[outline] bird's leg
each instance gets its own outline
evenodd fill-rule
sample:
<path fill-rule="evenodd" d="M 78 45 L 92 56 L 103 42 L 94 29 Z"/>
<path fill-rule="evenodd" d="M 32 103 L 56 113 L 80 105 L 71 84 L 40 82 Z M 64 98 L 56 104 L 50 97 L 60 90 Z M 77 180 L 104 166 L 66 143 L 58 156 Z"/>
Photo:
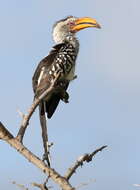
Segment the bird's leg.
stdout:
<path fill-rule="evenodd" d="M 43 114 L 41 117 L 40 115 L 40 121 L 42 130 L 42 134 L 43 144 L 44 148 L 43 161 L 47 161 L 48 166 L 50 167 L 50 152 L 49 148 L 50 150 L 48 139 L 47 127 L 45 114 L 44 116 Z"/>
<path fill-rule="evenodd" d="M 45 108 L 44 103 L 43 101 L 41 106 L 41 102 L 39 106 L 39 108 L 40 112 L 39 110 L 40 121 L 42 132 L 42 136 L 43 144 L 44 148 L 43 161 L 47 161 L 48 166 L 50 167 L 50 152 L 49 148 L 50 150 L 48 139 L 47 123 L 45 113 Z"/>

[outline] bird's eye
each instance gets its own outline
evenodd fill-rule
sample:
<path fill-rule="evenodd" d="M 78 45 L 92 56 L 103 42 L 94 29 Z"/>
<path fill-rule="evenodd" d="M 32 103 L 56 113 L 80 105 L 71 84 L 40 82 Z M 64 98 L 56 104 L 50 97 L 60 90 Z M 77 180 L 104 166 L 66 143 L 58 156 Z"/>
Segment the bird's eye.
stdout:
<path fill-rule="evenodd" d="M 73 20 L 72 22 L 71 20 L 69 23 L 70 26 L 73 26 L 74 24 Z"/>

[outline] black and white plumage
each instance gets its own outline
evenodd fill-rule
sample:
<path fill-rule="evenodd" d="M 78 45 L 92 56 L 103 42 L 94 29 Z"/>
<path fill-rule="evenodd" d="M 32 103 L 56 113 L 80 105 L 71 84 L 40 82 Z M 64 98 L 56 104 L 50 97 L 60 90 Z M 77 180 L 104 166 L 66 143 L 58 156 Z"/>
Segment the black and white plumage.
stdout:
<path fill-rule="evenodd" d="M 61 73 L 59 78 L 57 82 L 57 84 L 61 86 L 64 91 L 66 91 L 68 87 L 70 82 L 74 79 L 75 73 L 75 68 L 76 60 L 79 49 L 79 43 L 76 37 L 75 36 L 77 31 L 89 27 L 95 27 L 100 28 L 100 26 L 96 21 L 95 19 L 92 19 L 88 17 L 80 18 L 78 18 L 71 16 L 59 21 L 54 25 L 53 32 L 53 38 L 56 44 L 52 49 L 47 57 L 44 58 L 39 64 L 34 74 L 32 82 L 33 82 L 33 89 L 35 94 L 35 98 L 39 97 L 45 90 L 49 88 L 51 84 L 54 80 L 58 73 L 59 72 Z M 47 118 L 51 118 L 58 105 L 60 100 L 67 101 L 68 97 L 68 93 L 65 93 L 66 99 L 60 92 L 52 94 L 48 101 L 47 100 L 46 102 L 45 97 L 40 104 L 40 114 L 43 115 L 47 112 Z"/>

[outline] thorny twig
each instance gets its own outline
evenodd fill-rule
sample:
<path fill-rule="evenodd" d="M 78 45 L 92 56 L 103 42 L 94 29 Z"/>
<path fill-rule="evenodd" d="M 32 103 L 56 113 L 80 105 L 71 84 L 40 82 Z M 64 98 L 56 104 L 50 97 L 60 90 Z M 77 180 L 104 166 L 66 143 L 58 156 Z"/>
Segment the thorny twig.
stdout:
<path fill-rule="evenodd" d="M 42 172 L 50 176 L 51 179 L 63 189 L 66 190 L 75 190 L 67 180 L 56 171 L 53 169 L 49 167 L 40 159 L 35 155 L 28 149 L 16 138 L 14 138 L 14 137 L 2 123 L 0 121 L 0 139 L 4 140 L 6 142 L 14 148 L 21 154 L 30 162 L 40 169 L 42 170 Z"/>
<path fill-rule="evenodd" d="M 90 154 L 85 154 L 79 157 L 71 168 L 69 168 L 65 176 L 66 179 L 69 180 L 71 176 L 75 173 L 77 168 L 80 166 L 82 166 L 84 162 L 88 162 L 92 161 L 93 157 L 100 151 L 101 151 L 108 146 L 103 146 L 101 147 L 100 148 L 95 150 L 95 151 Z"/>
<path fill-rule="evenodd" d="M 24 186 L 24 185 L 16 183 L 17 182 L 13 181 L 12 184 L 14 184 L 18 187 L 23 190 L 30 190 Z"/>

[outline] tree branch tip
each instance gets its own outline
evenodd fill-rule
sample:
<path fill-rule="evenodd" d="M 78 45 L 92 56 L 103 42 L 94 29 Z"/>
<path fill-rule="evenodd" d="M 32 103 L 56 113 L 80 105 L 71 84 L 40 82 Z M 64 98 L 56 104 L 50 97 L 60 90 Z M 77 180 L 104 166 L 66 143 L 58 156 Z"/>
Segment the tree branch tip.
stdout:
<path fill-rule="evenodd" d="M 109 145 L 106 145 L 102 146 L 102 149 L 109 147 L 107 146 Z"/>
<path fill-rule="evenodd" d="M 21 118 L 22 117 L 24 120 L 25 114 L 23 114 L 18 108 L 17 111 Z"/>
<path fill-rule="evenodd" d="M 88 162 L 92 161 L 93 157 L 100 151 L 101 151 L 108 146 L 106 145 L 103 146 L 95 150 L 94 152 L 90 153 L 86 153 L 79 157 L 71 168 L 70 167 L 65 175 L 65 177 L 68 181 L 74 173 L 76 173 L 77 168 L 81 166 L 82 167 L 84 163 L 84 162 Z"/>
<path fill-rule="evenodd" d="M 16 181 L 12 181 L 12 184 L 16 185 L 18 187 L 23 190 L 30 190 L 24 186 L 24 185 L 16 183 Z"/>
<path fill-rule="evenodd" d="M 105 145 L 101 146 L 101 147 L 96 149 L 94 152 L 98 152 L 103 150 L 104 149 L 108 147 L 108 145 Z"/>
<path fill-rule="evenodd" d="M 108 147 L 108 145 L 105 145 L 100 148 L 96 150 L 101 151 L 104 149 Z"/>

